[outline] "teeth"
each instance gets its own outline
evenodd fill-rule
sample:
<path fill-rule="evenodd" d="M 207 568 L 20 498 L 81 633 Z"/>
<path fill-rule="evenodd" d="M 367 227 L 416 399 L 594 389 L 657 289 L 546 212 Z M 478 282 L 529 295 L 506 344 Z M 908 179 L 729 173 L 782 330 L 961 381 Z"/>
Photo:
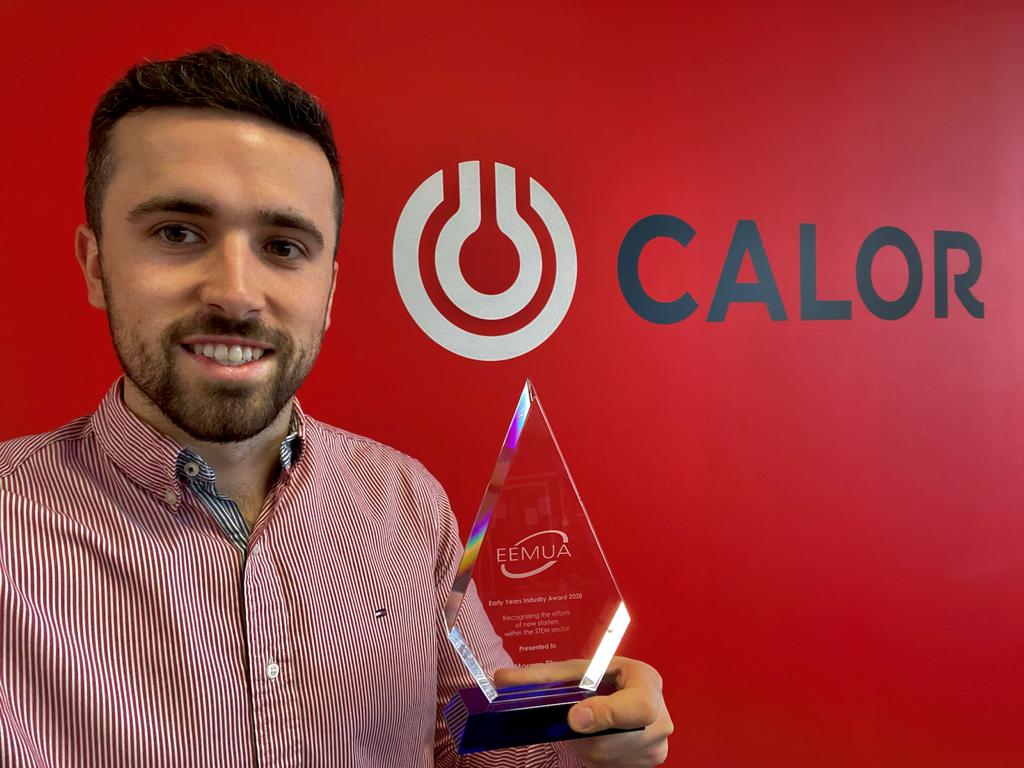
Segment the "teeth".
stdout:
<path fill-rule="evenodd" d="M 195 344 L 191 346 L 194 353 L 215 360 L 222 365 L 231 366 L 241 365 L 254 360 L 259 360 L 263 355 L 265 350 L 253 347 L 238 345 L 208 344 Z"/>

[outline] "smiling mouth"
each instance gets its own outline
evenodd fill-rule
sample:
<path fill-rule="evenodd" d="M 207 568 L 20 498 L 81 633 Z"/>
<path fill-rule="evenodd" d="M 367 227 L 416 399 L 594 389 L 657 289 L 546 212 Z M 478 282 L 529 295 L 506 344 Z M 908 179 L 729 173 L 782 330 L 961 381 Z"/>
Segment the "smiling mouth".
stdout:
<path fill-rule="evenodd" d="M 241 366 L 273 353 L 273 351 L 260 348 L 241 345 L 208 344 L 194 344 L 182 345 L 184 349 L 198 356 L 205 357 L 221 365 L 229 367 Z"/>

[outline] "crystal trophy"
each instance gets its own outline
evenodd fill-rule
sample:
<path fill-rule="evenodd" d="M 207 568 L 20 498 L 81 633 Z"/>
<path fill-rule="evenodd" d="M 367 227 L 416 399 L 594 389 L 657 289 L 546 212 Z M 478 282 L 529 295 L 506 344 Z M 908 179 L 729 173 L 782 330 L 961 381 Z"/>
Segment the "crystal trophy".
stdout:
<path fill-rule="evenodd" d="M 568 709 L 592 695 L 613 693 L 614 687 L 602 680 L 630 619 L 577 490 L 531 382 L 526 382 L 472 528 L 444 611 L 449 639 L 478 686 L 459 690 L 444 709 L 444 717 L 460 754 L 595 735 L 575 733 L 567 723 Z M 581 659 L 588 665 L 581 678 L 557 683 L 496 690 L 493 676 L 497 668 Z"/>

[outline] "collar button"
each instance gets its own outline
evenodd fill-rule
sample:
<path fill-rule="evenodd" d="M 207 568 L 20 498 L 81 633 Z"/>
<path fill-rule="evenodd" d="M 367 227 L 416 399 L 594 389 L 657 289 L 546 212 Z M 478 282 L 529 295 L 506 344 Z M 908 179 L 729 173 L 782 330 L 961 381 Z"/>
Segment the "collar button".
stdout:
<path fill-rule="evenodd" d="M 164 499 L 166 504 L 170 506 L 175 506 L 178 500 L 178 496 L 176 492 L 173 488 L 167 488 L 164 495 Z"/>

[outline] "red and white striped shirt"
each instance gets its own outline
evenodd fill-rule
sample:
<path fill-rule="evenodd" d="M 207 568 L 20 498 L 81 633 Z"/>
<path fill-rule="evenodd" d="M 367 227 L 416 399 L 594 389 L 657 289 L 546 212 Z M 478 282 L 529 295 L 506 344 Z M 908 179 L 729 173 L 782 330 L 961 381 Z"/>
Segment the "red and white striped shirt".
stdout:
<path fill-rule="evenodd" d="M 282 768 L 286 766 L 577 766 L 564 745 L 544 745 L 459 758 L 438 713 L 456 688 L 475 684 L 447 641 L 442 611 L 462 549 L 444 490 L 418 462 L 390 448 L 308 418 L 295 403 L 301 449 L 295 462 L 286 464 L 242 550 L 180 472 L 183 447 L 149 427 L 124 407 L 119 380 L 95 412 L 50 433 L 0 443 L 0 766 L 196 766 Z M 480 609 L 462 629 L 485 658 L 496 664 L 501 651 Z"/>

